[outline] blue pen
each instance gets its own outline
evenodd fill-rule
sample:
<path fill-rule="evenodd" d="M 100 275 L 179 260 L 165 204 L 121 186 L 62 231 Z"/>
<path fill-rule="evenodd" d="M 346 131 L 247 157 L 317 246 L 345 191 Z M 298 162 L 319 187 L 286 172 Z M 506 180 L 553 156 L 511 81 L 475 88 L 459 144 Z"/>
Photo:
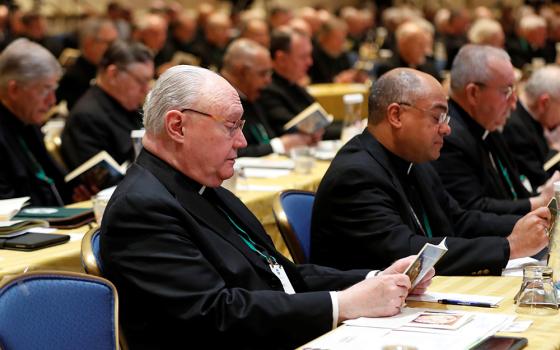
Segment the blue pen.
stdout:
<path fill-rule="evenodd" d="M 473 302 L 457 300 L 447 299 L 440 299 L 439 298 L 438 303 L 442 304 L 457 305 L 466 306 L 481 307 L 494 308 L 498 307 L 498 305 L 482 302 Z"/>

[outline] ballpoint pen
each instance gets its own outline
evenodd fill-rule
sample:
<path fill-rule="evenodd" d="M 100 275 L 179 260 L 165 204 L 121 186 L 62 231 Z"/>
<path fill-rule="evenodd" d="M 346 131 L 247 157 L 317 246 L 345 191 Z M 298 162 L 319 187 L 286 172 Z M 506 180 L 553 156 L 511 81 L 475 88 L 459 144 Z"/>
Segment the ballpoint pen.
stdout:
<path fill-rule="evenodd" d="M 440 299 L 439 298 L 438 303 L 443 304 L 455 305 L 468 306 L 481 307 L 494 308 L 498 307 L 498 305 L 482 302 L 474 302 L 457 300 L 447 299 Z"/>

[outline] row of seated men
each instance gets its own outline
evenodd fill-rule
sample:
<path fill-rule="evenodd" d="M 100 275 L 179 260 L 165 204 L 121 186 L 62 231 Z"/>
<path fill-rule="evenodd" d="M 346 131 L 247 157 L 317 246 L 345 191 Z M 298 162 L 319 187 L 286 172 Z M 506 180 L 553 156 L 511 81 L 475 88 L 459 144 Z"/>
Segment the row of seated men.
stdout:
<path fill-rule="evenodd" d="M 448 237 L 449 252 L 435 268 L 438 275 L 499 274 L 509 259 L 534 255 L 546 247 L 549 212 L 543 207 L 551 196 L 551 180 L 544 180 L 544 189 L 538 194 L 520 185 L 521 177 L 499 131 L 511 110 L 526 111 L 531 121 L 547 128 L 554 126 L 557 68 L 547 66 L 540 75 L 535 73 L 517 100 L 513 68 L 506 51 L 486 46 L 468 45 L 460 50 L 452 65 L 450 101 L 437 79 L 416 70 L 398 68 L 385 73 L 371 88 L 368 128 L 344 146 L 334 159 L 317 192 L 312 223 L 312 261 L 349 270 L 345 272 L 316 265 L 294 265 L 277 252 L 258 221 L 239 200 L 219 185 L 233 174 L 234 159 L 248 143 L 242 130 L 244 109 L 235 80 L 192 66 L 177 66 L 164 72 L 148 95 L 143 107 L 144 148 L 109 203 L 101 229 L 101 254 L 105 275 L 115 283 L 121 297 L 121 320 L 131 348 L 167 348 L 180 343 L 186 329 L 190 330 L 189 344 L 241 348 L 292 348 L 325 332 L 347 318 L 396 314 L 409 291 L 410 281 L 401 273 L 423 244 Z M 47 198 L 54 203 L 87 197 L 90 188 L 65 189 L 55 165 L 44 148 L 38 126 L 55 100 L 54 94 L 61 71 L 56 59 L 45 49 L 22 38 L 9 45 L 0 55 L 1 153 L 0 192 L 4 198 L 31 194 L 35 203 Z M 107 65 L 107 84 L 147 86 L 148 74 L 140 76 L 141 68 L 154 67 L 141 58 L 132 63 Z M 309 38 L 294 31 L 287 33 L 287 56 L 296 53 L 293 43 L 308 43 Z M 146 52 L 140 45 L 117 42 L 103 55 L 108 58 L 114 47 L 138 48 L 144 58 Z M 244 43 L 269 60 L 268 51 L 248 40 Z M 421 293 L 429 282 L 430 275 L 414 292 Z M 264 72 L 254 63 L 248 70 Z M 269 66 L 262 79 L 270 79 Z"/>

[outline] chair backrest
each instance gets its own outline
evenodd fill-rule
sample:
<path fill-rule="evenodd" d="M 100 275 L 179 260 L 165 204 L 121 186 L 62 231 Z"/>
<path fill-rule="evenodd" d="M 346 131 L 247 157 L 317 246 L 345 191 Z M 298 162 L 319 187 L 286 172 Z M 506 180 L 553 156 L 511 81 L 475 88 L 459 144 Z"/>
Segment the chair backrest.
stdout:
<path fill-rule="evenodd" d="M 279 230 L 295 263 L 308 263 L 310 254 L 310 238 L 311 216 L 314 199 L 314 192 L 298 190 L 287 190 L 279 193 L 275 198 L 273 204 L 273 213 Z"/>
<path fill-rule="evenodd" d="M 118 343 L 118 299 L 115 287 L 108 281 L 98 277 L 75 273 L 61 272 L 42 272 L 19 275 L 9 280 L 0 288 L 0 348 L 21 350 L 44 349 L 117 349 Z"/>
<path fill-rule="evenodd" d="M 99 240 L 99 234 L 100 232 L 98 227 L 94 227 L 87 232 L 82 239 L 81 246 L 81 256 L 82 264 L 86 273 L 101 277 L 102 277 L 102 268 L 99 251 L 100 251 Z"/>

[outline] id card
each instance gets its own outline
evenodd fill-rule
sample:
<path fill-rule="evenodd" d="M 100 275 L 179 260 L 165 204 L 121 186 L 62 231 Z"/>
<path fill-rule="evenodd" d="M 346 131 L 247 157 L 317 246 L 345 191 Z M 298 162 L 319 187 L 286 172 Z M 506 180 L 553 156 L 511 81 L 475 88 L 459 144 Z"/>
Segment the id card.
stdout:
<path fill-rule="evenodd" d="M 280 280 L 284 290 L 287 294 L 295 294 L 295 291 L 283 267 L 279 264 L 275 263 L 270 263 L 269 266 L 271 270 L 278 278 Z"/>

